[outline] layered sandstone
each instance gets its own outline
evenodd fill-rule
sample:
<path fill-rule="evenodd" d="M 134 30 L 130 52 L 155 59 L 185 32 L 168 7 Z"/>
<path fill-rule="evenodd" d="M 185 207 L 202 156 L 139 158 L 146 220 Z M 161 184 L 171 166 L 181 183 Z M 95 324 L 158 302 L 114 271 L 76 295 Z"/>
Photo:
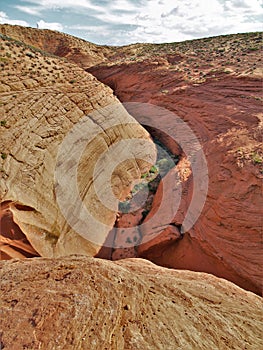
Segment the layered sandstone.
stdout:
<path fill-rule="evenodd" d="M 148 133 L 131 117 L 113 95 L 112 90 L 101 83 L 94 77 L 77 66 L 66 61 L 40 52 L 10 38 L 2 36 L 1 41 L 3 55 L 0 62 L 2 70 L 0 81 L 1 123 L 0 162 L 1 172 L 0 199 L 3 211 L 1 224 L 2 234 L 0 248 L 4 256 L 19 257 L 21 252 L 50 257 L 74 253 L 94 255 L 103 244 L 109 231 L 114 224 L 118 207 L 118 199 L 125 198 L 135 180 L 140 179 L 142 173 L 148 169 L 154 152 Z M 137 146 L 131 147 L 129 140 L 134 138 L 138 139 Z"/>
<path fill-rule="evenodd" d="M 32 259 L 0 262 L 0 294 L 1 298 L 0 339 L 1 348 L 6 350 L 27 348 L 32 350 L 75 349 L 89 350 L 106 349 L 118 350 L 127 349 L 204 349 L 238 349 L 257 350 L 262 349 L 262 299 L 250 292 L 245 291 L 229 282 L 206 274 L 187 271 L 177 271 L 160 267 L 141 259 L 129 259 L 116 262 L 78 256 L 56 259 Z"/>
<path fill-rule="evenodd" d="M 204 151 L 208 167 L 209 183 L 207 199 L 201 215 L 193 227 L 185 232 L 182 225 L 192 199 L 193 184 L 192 167 L 179 144 L 157 128 L 149 131 L 175 154 L 179 155 L 181 159 L 176 168 L 167 175 L 166 181 L 170 187 L 164 197 L 162 182 L 156 194 L 151 211 L 146 218 L 141 218 L 142 210 L 130 221 L 131 213 L 120 218 L 117 227 L 121 233 L 121 225 L 132 230 L 130 222 L 147 224 L 141 230 L 136 227 L 133 236 L 139 237 L 142 243 L 138 249 L 128 246 L 122 248 L 124 236 L 110 235 L 111 246 L 125 250 L 112 252 L 109 248 L 105 257 L 123 257 L 140 255 L 164 266 L 208 272 L 228 279 L 243 287 L 259 293 L 262 291 L 262 253 L 261 189 L 262 175 L 262 95 L 261 84 L 262 70 L 260 45 L 262 40 L 261 33 L 238 34 L 172 44 L 150 45 L 137 44 L 115 49 L 96 47 L 84 41 L 59 33 L 5 25 L 0 27 L 1 32 L 57 55 L 64 56 L 82 67 L 92 67 L 87 69 L 100 80 L 112 88 L 122 102 L 146 102 L 163 107 L 178 116 L 189 125 L 199 140 Z M 39 79 L 42 86 L 49 81 L 58 82 L 61 78 L 61 86 L 70 81 L 72 91 L 84 72 L 64 62 L 69 67 L 66 79 L 64 75 L 64 66 L 55 79 L 47 61 L 41 68 L 47 77 Z M 31 67 L 31 77 L 22 83 L 28 88 L 36 83 L 34 67 Z M 174 121 L 169 112 L 162 122 L 173 130 Z M 178 206 L 178 211 L 170 221 L 166 219 L 171 206 Z M 182 188 L 182 196 L 179 204 L 173 195 L 178 192 L 178 183 Z M 148 223 L 158 210 L 154 228 Z M 1 87 L 2 91 L 10 91 L 5 81 Z M 174 180 L 174 171 L 180 174 L 179 182 Z M 78 50 L 82 51 L 80 56 L 72 54 Z M 21 80 L 25 73 L 21 65 Z M 79 98 L 77 105 L 82 102 L 83 93 Z M 163 202 L 165 196 L 167 203 L 167 211 Z M 46 56 L 45 61 L 54 60 Z M 20 83 L 16 81 L 17 90 Z M 127 187 L 124 195 L 128 194 Z"/>
<path fill-rule="evenodd" d="M 98 79 L 113 88 L 116 94 L 122 102 L 147 102 L 167 109 L 167 117 L 163 116 L 159 129 L 154 130 L 155 135 L 175 153 L 180 154 L 181 160 L 175 169 L 181 174 L 182 193 L 180 203 L 175 202 L 175 194 L 178 190 L 178 183 L 171 172 L 166 181 L 171 184 L 164 195 L 162 184 L 155 197 L 152 210 L 146 221 L 154 215 L 160 206 L 164 207 L 163 198 L 166 198 L 167 206 L 161 210 L 155 220 L 155 228 L 148 225 L 142 234 L 142 243 L 148 242 L 138 248 L 140 256 L 147 258 L 161 265 L 176 268 L 208 272 L 228 279 L 247 289 L 262 293 L 262 196 L 262 165 L 263 159 L 262 148 L 262 70 L 260 44 L 262 39 L 259 33 L 205 39 L 176 44 L 154 45 L 140 45 L 123 48 L 124 52 L 132 54 L 109 64 L 102 64 L 89 69 Z M 202 213 L 193 227 L 184 233 L 183 239 L 179 239 L 177 228 L 182 225 L 192 199 L 193 181 L 191 174 L 191 165 L 187 164 L 182 150 L 161 131 L 162 125 L 168 125 L 172 131 L 177 129 L 171 112 L 178 116 L 190 126 L 200 142 L 207 162 L 209 183 L 207 197 Z M 172 205 L 179 204 L 179 208 L 172 221 L 167 222 L 165 218 Z M 156 227 L 164 228 L 156 238 Z M 177 227 L 168 228 L 171 223 Z M 170 233 L 167 240 L 167 228 Z M 150 240 L 152 234 L 154 239 Z"/>

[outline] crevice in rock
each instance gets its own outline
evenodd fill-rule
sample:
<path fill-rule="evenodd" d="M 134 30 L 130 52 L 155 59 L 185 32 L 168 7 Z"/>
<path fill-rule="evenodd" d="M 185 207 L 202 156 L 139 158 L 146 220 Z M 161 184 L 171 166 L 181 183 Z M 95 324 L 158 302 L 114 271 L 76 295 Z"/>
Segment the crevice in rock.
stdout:
<path fill-rule="evenodd" d="M 22 211 L 36 211 L 35 209 L 29 206 L 24 205 L 19 203 L 13 203 L 14 206 L 17 210 Z"/>
<path fill-rule="evenodd" d="M 14 258 L 27 258 L 38 257 L 39 255 L 32 246 L 25 235 L 22 231 L 20 227 L 14 222 L 13 215 L 10 209 L 10 206 L 13 205 L 19 210 L 31 211 L 34 210 L 33 208 L 12 202 L 13 201 L 5 201 L 0 204 L 0 260 L 6 260 Z"/>
<path fill-rule="evenodd" d="M 184 236 L 184 229 L 182 225 L 183 224 L 177 224 L 173 222 L 172 222 L 168 225 L 176 227 L 178 230 L 180 234 L 181 238 L 181 240 Z"/>
<path fill-rule="evenodd" d="M 157 149 L 157 157 L 156 162 L 151 168 L 148 173 L 142 174 L 140 183 L 135 185 L 126 199 L 119 203 L 119 210 L 115 224 L 113 228 L 110 232 L 103 246 L 95 257 L 115 260 L 132 257 L 138 257 L 138 248 L 144 236 L 140 230 L 140 226 L 146 219 L 152 208 L 154 197 L 162 179 L 172 169 L 178 164 L 181 156 L 180 147 L 174 142 L 173 152 L 166 146 L 171 146 L 172 142 L 167 135 L 161 135 L 154 129 L 142 125 L 150 134 Z M 183 239 L 183 232 L 182 225 L 173 223 L 164 223 L 164 229 L 170 226 L 176 226 L 180 234 Z M 129 233 L 125 230 L 129 227 Z"/>
<path fill-rule="evenodd" d="M 177 155 L 172 153 L 160 140 L 153 136 L 152 139 L 155 144 L 157 148 L 157 159 L 155 164 L 151 168 L 148 173 L 142 174 L 141 179 L 142 181 L 138 184 L 136 184 L 125 201 L 119 203 L 119 215 L 125 214 L 127 212 L 133 212 L 132 209 L 136 208 L 136 200 L 143 192 L 148 190 L 148 195 L 146 200 L 143 206 L 144 211 L 142 213 L 143 218 L 139 221 L 142 223 L 148 214 L 151 209 L 154 196 L 163 177 L 173 168 L 178 164 L 180 157 Z"/>

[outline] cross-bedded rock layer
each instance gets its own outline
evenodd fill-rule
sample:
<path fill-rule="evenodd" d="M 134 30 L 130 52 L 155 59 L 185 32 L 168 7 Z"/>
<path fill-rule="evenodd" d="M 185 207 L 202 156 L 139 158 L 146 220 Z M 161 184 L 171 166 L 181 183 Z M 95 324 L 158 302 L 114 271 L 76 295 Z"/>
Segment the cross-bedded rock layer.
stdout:
<path fill-rule="evenodd" d="M 64 56 L 81 66 L 88 67 L 90 72 L 112 88 L 121 101 L 148 102 L 165 108 L 175 113 L 191 127 L 201 143 L 208 163 L 209 185 L 207 200 L 203 212 L 193 228 L 184 234 L 184 238 L 179 240 L 179 230 L 190 203 L 192 187 L 191 168 L 188 161 L 182 154 L 177 169 L 182 176 L 183 196 L 177 213 L 171 222 L 164 222 L 160 215 L 160 225 L 167 227 L 158 237 L 149 242 L 153 230 L 143 232 L 142 244 L 138 249 L 140 255 L 160 264 L 171 267 L 209 272 L 232 281 L 243 287 L 258 293 L 262 293 L 262 223 L 261 219 L 262 151 L 262 110 L 261 106 L 262 96 L 261 82 L 262 72 L 262 61 L 260 47 L 262 39 L 261 33 L 251 33 L 217 37 L 172 44 L 152 45 L 137 44 L 113 49 L 93 46 L 89 43 L 57 33 L 5 25 L 0 27 L 1 32 L 57 55 Z M 73 85 L 70 89 L 77 89 L 74 85 L 83 73 L 75 66 L 67 70 L 68 79 L 64 80 L 62 71 L 55 77 L 47 62 L 44 67 L 40 67 L 47 76 L 39 78 L 43 87 L 52 76 L 53 82 L 69 85 L 69 80 Z M 159 138 L 172 152 L 180 154 L 180 147 L 156 130 L 154 136 Z M 162 197 L 162 183 L 156 194 L 152 210 L 146 219 L 150 218 L 160 205 Z M 23 85 L 34 86 L 38 80 L 34 78 L 34 67 L 32 67 L 32 78 L 23 80 Z M 2 91 L 8 92 L 9 88 L 5 82 L 1 85 Z M 168 182 L 172 180 L 172 172 L 166 176 Z M 173 202 L 172 186 L 169 201 Z M 172 124 L 172 119 L 168 118 L 166 122 Z M 81 51 L 81 56 L 72 54 Z M 25 72 L 21 66 L 21 77 Z M 21 84 L 17 80 L 16 89 Z M 78 104 L 84 99 L 80 98 Z"/>
<path fill-rule="evenodd" d="M 97 79 L 74 64 L 38 51 L 12 39 L 2 36 L 1 43 L 3 55 L 0 62 L 2 70 L 0 81 L 1 124 L 0 128 L 1 172 L 0 199 L 3 204 L 2 232 L 1 245 L 4 256 L 20 257 L 22 248 L 16 237 L 20 237 L 31 253 L 50 257 L 78 253 L 94 255 L 103 244 L 109 230 L 114 224 L 118 207 L 118 200 L 126 196 L 135 180 L 139 178 L 150 166 L 145 160 L 145 150 L 141 151 L 140 147 L 131 149 L 127 140 L 137 138 L 141 142 L 150 141 L 149 135 L 126 111 L 112 93 L 111 89 L 100 83 Z M 99 158 L 106 154 L 110 153 L 110 159 L 116 165 L 108 175 L 104 160 L 94 173 Z M 114 195 L 110 207 L 106 206 L 102 198 L 109 185 Z M 83 202 L 93 220 L 81 216 L 80 207 L 77 203 L 78 198 Z M 110 148 L 121 143 L 121 152 L 115 153 Z M 76 174 L 72 169 L 77 169 L 76 184 L 72 179 Z M 123 155 L 123 162 L 119 162 L 119 155 Z M 20 230 L 27 236 L 22 238 Z M 29 241 L 34 248 L 30 251 Z M 10 221 L 12 217 L 14 221 L 13 226 Z M 97 180 L 96 189 L 94 184 Z"/>

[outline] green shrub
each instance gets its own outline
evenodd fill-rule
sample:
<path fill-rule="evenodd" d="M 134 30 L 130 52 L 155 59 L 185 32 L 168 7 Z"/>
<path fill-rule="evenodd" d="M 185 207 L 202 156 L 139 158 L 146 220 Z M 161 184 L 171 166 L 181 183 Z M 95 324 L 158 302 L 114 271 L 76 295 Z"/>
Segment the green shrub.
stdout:
<path fill-rule="evenodd" d="M 1 153 L 1 157 L 4 161 L 7 157 L 7 154 L 5 153 Z"/>
<path fill-rule="evenodd" d="M 254 152 L 252 155 L 252 161 L 253 159 L 254 163 L 259 164 L 263 163 L 263 157 L 258 154 L 259 153 Z"/>
<path fill-rule="evenodd" d="M 132 241 L 129 236 L 128 238 L 127 236 L 126 243 L 131 244 L 132 242 Z"/>
<path fill-rule="evenodd" d="M 158 168 L 157 167 L 153 165 L 150 170 L 150 173 L 157 173 L 158 172 Z"/>
<path fill-rule="evenodd" d="M 149 173 L 145 173 L 141 175 L 141 179 L 143 179 L 147 178 L 148 174 Z"/>

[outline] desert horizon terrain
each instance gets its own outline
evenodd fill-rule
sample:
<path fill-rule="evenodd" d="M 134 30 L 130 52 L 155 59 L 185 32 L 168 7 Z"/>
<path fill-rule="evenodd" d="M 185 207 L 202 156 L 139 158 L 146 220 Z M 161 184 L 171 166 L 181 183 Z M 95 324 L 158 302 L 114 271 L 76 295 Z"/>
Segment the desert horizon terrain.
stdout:
<path fill-rule="evenodd" d="M 262 32 L 218 36 L 175 43 L 110 46 L 97 45 L 61 32 L 4 24 L 0 24 L 1 68 L 0 91 L 0 178 L 0 252 L 1 294 L 0 349 L 262 349 L 262 189 L 263 167 L 262 132 L 263 124 L 262 101 Z"/>

